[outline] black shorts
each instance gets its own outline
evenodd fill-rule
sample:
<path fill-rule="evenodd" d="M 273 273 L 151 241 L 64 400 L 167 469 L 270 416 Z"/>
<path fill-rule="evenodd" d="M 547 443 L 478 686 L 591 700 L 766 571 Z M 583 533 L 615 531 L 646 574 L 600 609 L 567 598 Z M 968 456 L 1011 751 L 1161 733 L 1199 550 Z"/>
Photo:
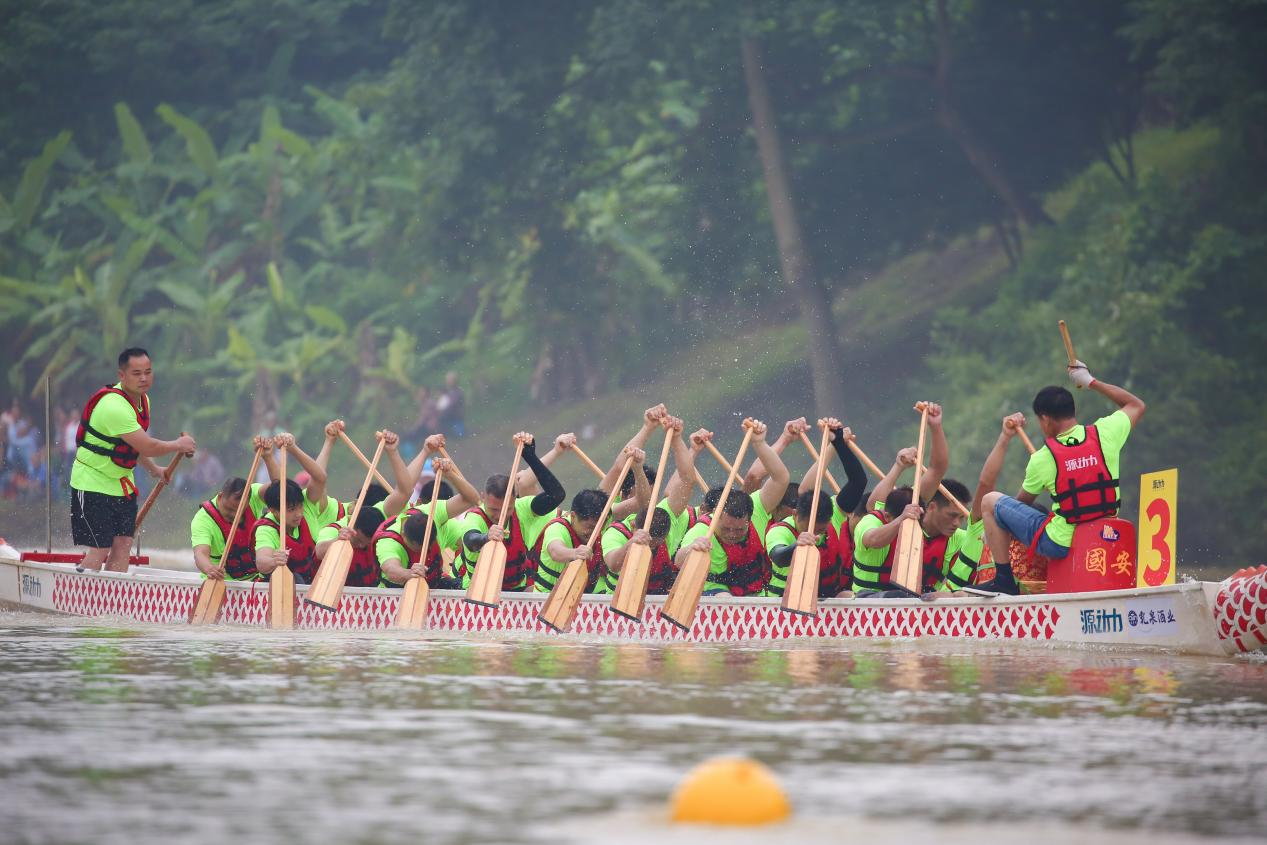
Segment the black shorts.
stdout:
<path fill-rule="evenodd" d="M 138 507 L 136 496 L 113 496 L 97 492 L 83 491 L 71 488 L 71 518 L 73 541 L 75 545 L 98 549 L 111 547 L 116 536 L 133 537 Z"/>

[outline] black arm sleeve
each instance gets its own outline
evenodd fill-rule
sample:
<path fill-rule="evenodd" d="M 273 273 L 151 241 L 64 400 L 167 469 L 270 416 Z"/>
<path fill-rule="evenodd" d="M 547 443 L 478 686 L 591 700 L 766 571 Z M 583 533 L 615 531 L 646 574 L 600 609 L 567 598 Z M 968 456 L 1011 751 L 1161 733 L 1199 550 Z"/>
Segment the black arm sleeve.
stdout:
<path fill-rule="evenodd" d="M 566 494 L 564 489 L 557 479 L 551 472 L 540 460 L 536 453 L 533 445 L 526 445 L 523 452 L 523 459 L 532 470 L 542 488 L 542 492 L 536 495 L 531 502 L 531 508 L 534 514 L 542 516 L 558 508 L 564 501 Z"/>
<path fill-rule="evenodd" d="M 463 535 L 462 542 L 469 550 L 478 551 L 488 540 L 488 534 L 485 532 L 480 532 L 476 530 L 470 530 Z"/>
<path fill-rule="evenodd" d="M 861 500 L 866 488 L 866 473 L 860 461 L 843 439 L 842 430 L 836 428 L 832 435 L 831 442 L 846 473 L 846 481 L 837 495 L 836 502 L 841 511 L 846 514 L 852 513 Z"/>
<path fill-rule="evenodd" d="M 794 545 L 783 545 L 772 548 L 768 555 L 771 561 L 781 566 L 786 566 L 790 565 L 796 546 Z"/>

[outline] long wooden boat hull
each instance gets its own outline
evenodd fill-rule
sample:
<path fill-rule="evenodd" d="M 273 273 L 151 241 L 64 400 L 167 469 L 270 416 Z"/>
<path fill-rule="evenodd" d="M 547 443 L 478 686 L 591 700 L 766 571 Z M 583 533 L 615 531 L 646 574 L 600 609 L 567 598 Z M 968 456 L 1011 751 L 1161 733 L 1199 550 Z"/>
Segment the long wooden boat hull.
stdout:
<path fill-rule="evenodd" d="M 831 599 L 821 601 L 816 617 L 786 613 L 777 598 L 704 597 L 693 625 L 687 632 L 659 617 L 665 596 L 649 596 L 639 622 L 611 612 L 609 597 L 587 595 L 582 600 L 568 636 L 659 642 L 726 642 L 856 638 L 915 638 L 964 639 L 1137 648 L 1223 656 L 1262 649 L 1267 643 L 1267 570 L 1220 582 L 1195 582 L 1146 589 L 1011 597 L 981 597 L 960 594 L 931 601 L 912 599 Z M 128 573 L 77 572 L 73 566 L 0 559 L 0 604 L 79 616 L 110 618 L 160 624 L 187 623 L 202 580 L 198 574 L 132 566 Z M 465 601 L 463 592 L 435 590 L 424 632 L 466 635 L 494 634 L 558 636 L 538 620 L 545 593 L 505 593 L 499 607 L 485 607 Z M 403 591 L 373 588 L 347 588 L 335 613 L 300 602 L 293 619 L 297 629 L 372 631 L 392 628 Z M 263 628 L 269 623 L 267 583 L 228 582 L 221 624 Z"/>

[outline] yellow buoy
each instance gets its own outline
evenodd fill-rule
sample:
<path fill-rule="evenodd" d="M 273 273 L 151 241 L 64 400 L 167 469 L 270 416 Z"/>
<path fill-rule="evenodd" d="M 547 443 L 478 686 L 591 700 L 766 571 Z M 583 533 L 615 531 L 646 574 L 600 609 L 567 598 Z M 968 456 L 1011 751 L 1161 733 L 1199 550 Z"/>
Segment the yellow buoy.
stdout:
<path fill-rule="evenodd" d="M 790 815 L 790 804 L 784 791 L 770 770 L 758 762 L 743 758 L 717 758 L 701 764 L 688 773 L 671 798 L 671 817 L 673 821 L 722 825 L 746 826 L 767 824 L 784 820 Z"/>

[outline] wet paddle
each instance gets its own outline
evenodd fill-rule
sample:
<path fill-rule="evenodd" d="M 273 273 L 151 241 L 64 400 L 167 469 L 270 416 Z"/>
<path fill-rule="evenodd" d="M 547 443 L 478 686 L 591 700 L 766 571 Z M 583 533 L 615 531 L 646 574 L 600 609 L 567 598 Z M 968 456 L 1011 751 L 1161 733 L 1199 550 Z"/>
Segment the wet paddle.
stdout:
<path fill-rule="evenodd" d="M 781 605 L 782 609 L 793 613 L 812 617 L 817 615 L 818 590 L 821 568 L 821 555 L 816 545 L 803 545 L 798 543 L 795 548 L 789 569 Z M 817 460 L 814 490 L 807 531 L 815 534 L 820 493 L 825 472 L 825 460 Z M 823 430 L 819 451 L 820 455 L 824 454 L 829 442 L 830 431 L 824 419 L 818 422 Z"/>
<path fill-rule="evenodd" d="M 1067 325 L 1064 320 L 1059 320 L 1058 325 L 1067 354 L 1068 366 L 1072 367 L 1076 365 L 1077 359 Z"/>
<path fill-rule="evenodd" d="M 409 578 L 405 583 L 395 622 L 396 628 L 415 630 L 421 630 L 425 623 L 429 605 L 429 596 L 430 588 L 424 576 L 415 576 Z M 421 560 L 426 560 L 433 530 L 438 497 L 444 471 L 437 472 L 433 481 L 427 521 L 421 548 Z"/>
<path fill-rule="evenodd" d="M 200 625 L 215 624 L 222 609 L 226 589 L 225 578 L 206 578 L 200 587 L 190 617 L 190 625 Z M 263 449 L 257 449 L 250 469 L 246 477 L 246 484 L 228 532 L 225 537 L 225 543 L 221 558 L 223 564 L 232 547 L 235 534 L 243 514 L 249 505 L 251 490 L 251 481 L 255 476 L 263 454 Z"/>
<path fill-rule="evenodd" d="M 596 463 L 590 459 L 582 449 L 577 445 L 573 445 L 570 449 L 601 481 L 606 475 Z M 623 479 L 623 472 L 620 478 Z"/>
<path fill-rule="evenodd" d="M 830 473 L 830 471 L 825 469 L 826 463 L 820 459 L 820 450 L 817 450 L 804 432 L 800 434 L 801 441 L 815 462 L 821 462 L 824 468 L 825 477 L 836 493 L 840 492 L 841 488 L 839 484 Z"/>
<path fill-rule="evenodd" d="M 589 578 L 589 566 L 586 560 L 573 560 L 568 563 L 542 607 L 538 615 L 539 621 L 558 633 L 565 633 L 571 626 Z M 620 490 L 617 484 L 609 495 L 602 512 L 585 546 L 592 552 L 605 527 L 608 514 Z M 633 464 L 632 457 L 626 460 L 619 477 L 623 478 Z"/>
<path fill-rule="evenodd" d="M 305 596 L 305 603 L 333 612 L 338 609 L 355 551 L 350 541 L 337 538 L 329 547 Z M 376 451 L 364 480 L 357 499 L 348 519 L 348 527 L 354 527 L 385 445 L 380 433 Z"/>
<path fill-rule="evenodd" d="M 139 510 L 134 523 L 134 536 L 139 537 L 142 524 L 161 493 L 171 482 L 176 468 L 183 457 L 183 453 L 177 453 L 173 459 L 161 474 Z"/>
<path fill-rule="evenodd" d="M 507 556 L 505 541 L 489 539 L 481 548 L 468 590 L 465 596 L 466 602 L 495 608 L 500 602 Z M 508 514 L 514 505 L 515 483 L 524 445 L 521 441 L 517 447 L 499 517 L 497 526 L 504 529 Z"/>
<path fill-rule="evenodd" d="M 661 611 L 661 618 L 688 632 L 692 626 L 710 567 L 710 555 L 708 551 L 695 550 L 688 555 L 679 572 Z M 711 544 L 718 524 L 718 516 L 722 513 L 737 477 L 736 469 L 741 463 L 752 436 L 752 420 L 744 420 L 745 435 L 734 463 L 730 468 L 729 473 L 705 536 Z"/>
<path fill-rule="evenodd" d="M 339 430 L 339 437 L 365 467 L 373 474 L 373 478 L 388 491 L 395 489 L 395 484 L 387 480 L 356 445 L 344 432 Z"/>
<path fill-rule="evenodd" d="M 907 519 L 902 522 L 897 539 L 890 578 L 892 584 L 917 596 L 921 593 L 924 541 L 924 533 L 919 521 Z M 921 476 L 924 470 L 922 465 L 926 437 L 928 409 L 926 404 L 922 409 L 912 496 L 912 502 L 919 505 Z"/>
<path fill-rule="evenodd" d="M 641 620 L 648 586 L 653 551 L 648 545 L 629 543 L 609 607 L 612 611 L 636 622 Z M 651 489 L 642 529 L 649 532 L 658 502 L 658 497 L 664 476 L 668 456 L 671 450 L 672 438 L 670 430 L 666 427 L 664 441 L 658 464 L 656 477 Z"/>
<path fill-rule="evenodd" d="M 269 578 L 269 610 L 268 623 L 271 628 L 285 630 L 293 628 L 296 602 L 295 581 L 288 561 L 272 571 Z M 279 461 L 279 514 L 278 525 L 280 549 L 283 555 L 287 554 L 288 528 L 287 523 L 287 502 L 286 498 L 287 486 L 287 451 L 282 448 Z"/>

